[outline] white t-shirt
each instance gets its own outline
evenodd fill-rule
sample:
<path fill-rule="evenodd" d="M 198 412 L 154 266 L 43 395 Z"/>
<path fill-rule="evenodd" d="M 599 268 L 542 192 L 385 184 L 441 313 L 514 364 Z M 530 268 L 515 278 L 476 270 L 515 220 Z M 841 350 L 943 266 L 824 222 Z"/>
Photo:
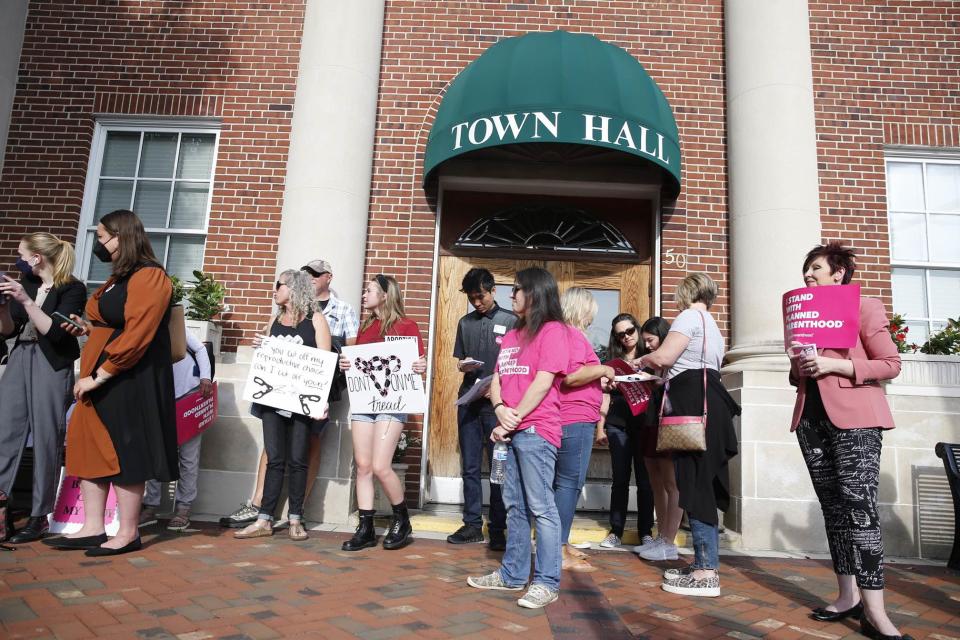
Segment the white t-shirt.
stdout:
<path fill-rule="evenodd" d="M 707 368 L 719 371 L 721 367 L 724 353 L 724 345 L 722 336 L 710 312 L 693 309 L 687 309 L 680 313 L 670 327 L 670 332 L 676 332 L 686 336 L 690 339 L 689 343 L 678 359 L 670 369 L 667 375 L 668 379 L 672 378 L 686 370 Z M 703 330 L 705 326 L 707 341 L 705 353 L 703 353 Z"/>

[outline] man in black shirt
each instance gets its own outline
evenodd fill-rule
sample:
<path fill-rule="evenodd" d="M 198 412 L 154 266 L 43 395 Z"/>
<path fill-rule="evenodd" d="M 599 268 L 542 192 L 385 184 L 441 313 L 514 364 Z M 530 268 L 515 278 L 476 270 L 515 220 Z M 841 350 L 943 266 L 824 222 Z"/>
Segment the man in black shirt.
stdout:
<path fill-rule="evenodd" d="M 495 282 L 492 274 L 486 269 L 473 268 L 462 279 L 462 290 L 475 310 L 460 318 L 453 355 L 458 359 L 458 370 L 465 374 L 457 396 L 462 397 L 478 383 L 489 383 L 485 379 L 492 376 L 503 335 L 514 327 L 517 317 L 512 312 L 499 307 L 494 298 Z M 481 466 L 483 451 L 487 451 L 488 460 L 492 459 L 492 443 L 489 436 L 498 423 L 487 393 L 472 402 L 458 407 L 458 425 L 463 485 L 464 505 L 463 526 L 447 538 L 448 543 L 459 544 L 483 541 Z M 506 515 L 499 485 L 491 484 L 489 519 L 490 549 L 505 550 Z"/>

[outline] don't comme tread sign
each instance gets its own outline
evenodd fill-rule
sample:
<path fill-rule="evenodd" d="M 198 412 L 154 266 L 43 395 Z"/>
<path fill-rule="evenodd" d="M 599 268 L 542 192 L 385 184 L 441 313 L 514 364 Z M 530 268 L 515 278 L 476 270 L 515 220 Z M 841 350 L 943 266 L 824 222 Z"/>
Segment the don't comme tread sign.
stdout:
<path fill-rule="evenodd" d="M 343 354 L 352 364 L 346 372 L 347 385 L 352 413 L 372 414 L 389 413 L 419 414 L 426 412 L 426 400 L 422 376 L 412 371 L 412 365 L 419 357 L 416 339 L 402 339 L 344 347 Z"/>

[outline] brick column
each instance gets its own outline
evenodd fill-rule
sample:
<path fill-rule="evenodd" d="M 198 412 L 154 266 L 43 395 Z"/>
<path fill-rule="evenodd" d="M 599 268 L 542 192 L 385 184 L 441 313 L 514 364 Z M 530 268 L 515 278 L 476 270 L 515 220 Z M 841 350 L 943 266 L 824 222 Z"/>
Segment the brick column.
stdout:
<path fill-rule="evenodd" d="M 807 3 L 794 0 L 728 0 L 725 4 L 729 192 L 730 212 L 732 349 L 728 355 L 728 370 L 786 368 L 782 338 L 781 293 L 803 285 L 800 275 L 804 254 L 820 240 L 819 198 L 810 39 Z"/>

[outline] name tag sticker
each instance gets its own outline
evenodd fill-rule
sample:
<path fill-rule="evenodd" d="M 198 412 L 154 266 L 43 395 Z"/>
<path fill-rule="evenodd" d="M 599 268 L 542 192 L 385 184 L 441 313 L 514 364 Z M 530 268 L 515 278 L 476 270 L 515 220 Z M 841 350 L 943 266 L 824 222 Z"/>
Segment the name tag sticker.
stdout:
<path fill-rule="evenodd" d="M 495 325 L 493 330 L 495 334 L 503 335 L 506 333 L 507 329 L 505 325 Z"/>

